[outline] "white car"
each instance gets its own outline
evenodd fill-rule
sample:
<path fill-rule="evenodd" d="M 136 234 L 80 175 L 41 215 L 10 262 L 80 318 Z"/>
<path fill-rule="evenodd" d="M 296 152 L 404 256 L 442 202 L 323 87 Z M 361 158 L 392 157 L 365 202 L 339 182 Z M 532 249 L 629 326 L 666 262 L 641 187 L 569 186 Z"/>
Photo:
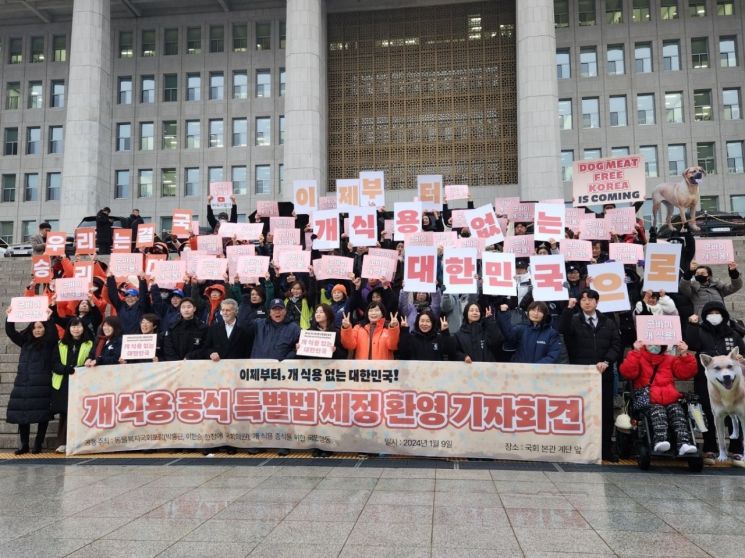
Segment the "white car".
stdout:
<path fill-rule="evenodd" d="M 21 244 L 12 245 L 4 249 L 4 257 L 30 257 L 33 251 L 31 243 L 25 243 Z"/>

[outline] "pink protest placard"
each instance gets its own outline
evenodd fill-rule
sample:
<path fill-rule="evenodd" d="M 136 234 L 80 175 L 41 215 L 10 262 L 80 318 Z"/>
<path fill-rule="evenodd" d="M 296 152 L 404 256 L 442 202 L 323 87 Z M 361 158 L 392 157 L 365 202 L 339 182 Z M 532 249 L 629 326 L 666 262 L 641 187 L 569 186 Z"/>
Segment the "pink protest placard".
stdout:
<path fill-rule="evenodd" d="M 244 245 L 235 245 L 226 247 L 226 257 L 228 261 L 228 266 L 230 278 L 232 280 L 236 273 L 236 266 L 238 258 L 242 256 L 255 256 L 255 246 L 251 244 L 246 244 Z"/>
<path fill-rule="evenodd" d="M 327 332 L 323 331 L 301 330 L 298 346 L 296 353 L 297 355 L 321 358 L 332 358 L 335 347 L 336 332 L 332 331 Z"/>
<path fill-rule="evenodd" d="M 196 275 L 199 280 L 223 280 L 227 269 L 227 259 L 223 258 L 217 258 L 213 256 L 203 255 L 197 259 L 196 271 Z"/>
<path fill-rule="evenodd" d="M 607 228 L 607 222 L 603 219 L 598 219 L 594 218 L 587 218 L 582 221 L 580 225 L 580 238 L 587 240 L 610 240 L 610 233 Z"/>
<path fill-rule="evenodd" d="M 223 253 L 223 247 L 222 238 L 217 235 L 201 235 L 197 237 L 197 249 L 201 252 L 212 255 L 218 255 Z"/>
<path fill-rule="evenodd" d="M 415 233 L 405 235 L 405 244 L 407 247 L 414 246 L 434 246 L 434 233 L 431 231 L 420 231 Z"/>
<path fill-rule="evenodd" d="M 451 214 L 451 223 L 450 225 L 452 229 L 467 227 L 466 216 L 466 210 L 462 209 L 463 210 L 453 210 Z"/>
<path fill-rule="evenodd" d="M 512 221 L 530 223 L 534 221 L 535 208 L 536 204 L 531 202 L 521 202 L 512 208 L 508 216 Z"/>
<path fill-rule="evenodd" d="M 114 276 L 119 277 L 130 275 L 137 275 L 143 272 L 143 253 L 111 253 L 109 264 L 109 269 Z"/>
<path fill-rule="evenodd" d="M 248 241 L 258 240 L 263 232 L 264 227 L 263 223 L 221 223 L 217 235 L 221 237 L 233 238 L 234 236 L 237 240 Z"/>
<path fill-rule="evenodd" d="M 457 247 L 460 248 L 473 248 L 477 249 L 478 253 L 484 252 L 486 245 L 484 239 L 479 238 L 475 236 L 466 237 L 458 238 Z"/>
<path fill-rule="evenodd" d="M 509 236 L 505 238 L 503 250 L 504 253 L 511 253 L 518 257 L 528 257 L 534 255 L 535 251 L 534 239 L 533 235 L 519 235 L 515 236 Z"/>
<path fill-rule="evenodd" d="M 319 210 L 336 209 L 337 207 L 337 202 L 336 195 L 329 195 L 327 196 L 323 196 L 319 197 Z"/>
<path fill-rule="evenodd" d="M 372 247 L 368 249 L 368 254 L 372 256 L 380 257 L 384 257 L 392 260 L 397 263 L 398 257 L 399 255 L 397 250 L 386 249 L 378 248 L 372 248 Z"/>
<path fill-rule="evenodd" d="M 376 255 L 369 253 L 363 256 L 363 265 L 361 273 L 361 278 L 374 279 L 380 279 L 381 277 L 388 281 L 392 281 L 397 267 L 397 259 L 392 259 L 388 257 Z"/>
<path fill-rule="evenodd" d="M 592 261 L 592 242 L 587 240 L 562 239 L 560 243 L 560 252 L 564 257 L 566 261 Z"/>
<path fill-rule="evenodd" d="M 300 245 L 290 245 L 288 246 L 274 246 L 272 253 L 272 261 L 275 266 L 279 266 L 280 259 L 283 253 L 288 252 L 296 252 L 303 251 L 303 247 Z"/>
<path fill-rule="evenodd" d="M 279 229 L 295 229 L 295 217 L 270 217 L 270 232 L 274 233 L 273 232 Z"/>
<path fill-rule="evenodd" d="M 150 279 L 154 279 L 154 267 L 156 261 L 164 261 L 168 259 L 168 254 L 145 254 L 145 260 L 144 271 L 146 278 Z"/>
<path fill-rule="evenodd" d="M 238 275 L 241 282 L 245 284 L 250 283 L 256 283 L 261 278 L 265 277 L 268 271 L 270 258 L 267 256 L 239 256 L 236 261 L 235 268 L 235 275 Z"/>
<path fill-rule="evenodd" d="M 604 218 L 607 222 L 607 227 L 608 231 L 617 235 L 630 234 L 635 232 L 636 220 L 636 214 L 633 207 L 624 207 L 622 208 L 609 209 L 606 213 Z"/>
<path fill-rule="evenodd" d="M 636 318 L 636 325 L 637 339 L 648 345 L 667 345 L 668 347 L 677 343 L 682 340 L 682 336 L 680 320 L 679 316 L 666 316 L 638 315 Z"/>
<path fill-rule="evenodd" d="M 211 197 L 210 206 L 214 212 L 227 211 L 231 210 L 232 204 L 231 197 L 233 193 L 233 187 L 232 182 L 213 182 L 209 184 L 209 192 Z"/>
<path fill-rule="evenodd" d="M 469 185 L 445 185 L 445 198 L 447 202 L 458 200 L 469 199 Z"/>
<path fill-rule="evenodd" d="M 433 232 L 432 235 L 433 244 L 438 247 L 441 246 L 444 248 L 452 248 L 458 246 L 458 237 L 456 232 L 452 231 L 446 231 L 442 232 Z"/>
<path fill-rule="evenodd" d="M 565 226 L 575 232 L 579 232 L 582 220 L 584 219 L 586 215 L 592 215 L 592 218 L 595 218 L 595 213 L 587 214 L 583 208 L 565 208 Z"/>
<path fill-rule="evenodd" d="M 172 260 L 168 261 L 156 261 L 153 265 L 153 278 L 160 288 L 176 288 L 177 284 L 183 281 L 186 273 L 186 262 L 182 260 Z"/>
<path fill-rule="evenodd" d="M 314 261 L 313 266 L 314 274 L 318 280 L 333 279 L 349 280 L 350 276 L 353 272 L 354 259 L 341 256 L 322 256 L 321 258 Z"/>
<path fill-rule="evenodd" d="M 644 260 L 644 250 L 643 245 L 627 243 L 609 243 L 609 260 L 618 261 L 624 264 L 628 264 L 637 265 L 639 262 Z"/>
<path fill-rule="evenodd" d="M 385 206 L 385 182 L 384 171 L 363 171 L 359 173 L 359 192 L 360 206 L 377 208 Z"/>
<path fill-rule="evenodd" d="M 280 273 L 306 273 L 309 271 L 311 255 L 309 251 L 282 251 L 279 258 L 279 263 Z"/>
<path fill-rule="evenodd" d="M 284 228 L 282 229 L 276 229 L 273 233 L 273 243 L 275 246 L 279 246 L 300 245 L 300 229 L 292 228 Z"/>
<path fill-rule="evenodd" d="M 122 335 L 121 359 L 128 360 L 153 359 L 156 355 L 157 343 L 157 335 L 153 334 L 139 334 L 135 335 Z"/>
<path fill-rule="evenodd" d="M 256 214 L 260 217 L 278 217 L 279 213 L 278 202 L 273 200 L 256 200 Z"/>
<path fill-rule="evenodd" d="M 698 265 L 709 265 L 726 264 L 735 261 L 733 243 L 732 239 L 703 239 L 697 238 L 695 241 L 695 260 Z"/>
<path fill-rule="evenodd" d="M 7 322 L 18 322 L 29 323 L 39 321 L 47 321 L 49 314 L 49 302 L 47 296 L 36 296 L 32 297 L 15 297 L 11 298 L 10 309 L 10 313 L 7 318 Z"/>
<path fill-rule="evenodd" d="M 57 302 L 76 301 L 87 300 L 90 288 L 90 281 L 85 278 L 57 278 L 54 282 L 56 297 Z"/>
<path fill-rule="evenodd" d="M 477 249 L 473 248 L 445 248 L 443 254 L 442 262 L 443 276 L 443 281 L 449 294 L 474 294 L 478 292 L 477 277 L 477 266 L 478 262 Z"/>
<path fill-rule="evenodd" d="M 494 203 L 494 210 L 497 215 L 510 216 L 515 208 L 520 202 L 520 197 L 496 197 Z"/>
<path fill-rule="evenodd" d="M 572 182 L 574 206 L 589 206 L 607 203 L 644 201 L 646 184 L 644 157 L 640 155 L 628 155 L 630 156 L 580 161 L 574 161 L 573 166 Z"/>

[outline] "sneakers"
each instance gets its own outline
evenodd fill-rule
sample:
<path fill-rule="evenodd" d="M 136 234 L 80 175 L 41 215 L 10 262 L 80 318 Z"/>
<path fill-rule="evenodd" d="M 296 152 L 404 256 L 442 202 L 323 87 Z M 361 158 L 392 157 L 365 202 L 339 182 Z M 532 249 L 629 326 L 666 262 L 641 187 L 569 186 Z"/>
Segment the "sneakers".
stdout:
<path fill-rule="evenodd" d="M 66 445 L 61 445 L 57 448 L 56 448 L 55 452 L 59 454 L 65 454 L 66 452 Z"/>
<path fill-rule="evenodd" d="M 662 441 L 654 445 L 654 447 L 653 451 L 657 453 L 660 452 L 666 452 L 670 450 L 670 443 L 667 441 Z"/>
<path fill-rule="evenodd" d="M 694 445 L 683 443 L 685 444 L 682 444 L 679 450 L 679 456 L 680 456 L 697 453 L 698 450 L 696 446 Z"/>

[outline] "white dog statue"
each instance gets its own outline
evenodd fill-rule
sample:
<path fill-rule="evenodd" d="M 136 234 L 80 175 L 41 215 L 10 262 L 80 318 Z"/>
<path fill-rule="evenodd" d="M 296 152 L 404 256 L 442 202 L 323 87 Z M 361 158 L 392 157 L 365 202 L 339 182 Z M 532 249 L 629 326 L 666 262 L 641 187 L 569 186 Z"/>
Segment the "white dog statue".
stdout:
<path fill-rule="evenodd" d="M 711 357 L 705 354 L 698 355 L 705 370 L 710 400 L 716 431 L 719 453 L 716 461 L 723 462 L 728 460 L 726 444 L 726 433 L 725 418 L 729 415 L 735 415 L 739 420 L 741 424 L 745 424 L 745 383 L 741 366 L 738 359 L 739 350 L 736 346 L 728 355 Z"/>
<path fill-rule="evenodd" d="M 691 231 L 698 231 L 700 227 L 696 226 L 696 209 L 699 204 L 700 196 L 700 187 L 706 174 L 703 168 L 699 166 L 687 168 L 683 173 L 683 181 L 664 183 L 657 185 L 652 193 L 653 205 L 653 226 L 657 227 L 658 214 L 660 214 L 660 206 L 664 204 L 666 208 L 666 224 L 668 228 L 672 229 L 672 219 L 675 206 L 680 212 L 681 225 L 687 222 Z M 686 220 L 686 209 L 690 210 L 690 219 Z"/>

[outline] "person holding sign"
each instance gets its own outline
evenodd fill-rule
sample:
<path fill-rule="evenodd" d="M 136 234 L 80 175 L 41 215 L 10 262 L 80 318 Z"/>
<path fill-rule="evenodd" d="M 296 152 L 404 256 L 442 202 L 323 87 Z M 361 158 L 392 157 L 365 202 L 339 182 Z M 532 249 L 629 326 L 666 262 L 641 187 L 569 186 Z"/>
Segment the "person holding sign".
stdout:
<path fill-rule="evenodd" d="M 93 338 L 81 318 L 73 317 L 68 322 L 63 338 L 58 342 L 57 349 L 54 353 L 52 368 L 52 378 L 51 417 L 59 413 L 59 422 L 57 434 L 57 453 L 65 453 L 66 445 L 69 376 L 75 373 L 75 369 L 83 366 L 93 349 Z"/>
<path fill-rule="evenodd" d="M 489 305 L 484 313 L 479 303 L 468 303 L 464 309 L 461 328 L 455 335 L 455 351 L 456 359 L 467 363 L 478 362 L 497 362 L 497 356 L 500 352 L 502 346 L 503 338 Z"/>
<path fill-rule="evenodd" d="M 561 340 L 558 333 L 551 323 L 551 314 L 546 303 L 539 301 L 532 301 L 527 308 L 528 324 L 512 324 L 508 304 L 501 304 L 497 318 L 497 322 L 506 341 L 517 348 L 510 361 L 520 363 L 549 364 L 557 364 L 561 362 L 562 352 Z"/>
<path fill-rule="evenodd" d="M 334 345 L 334 350 L 331 358 L 335 360 L 341 360 L 346 359 L 348 355 L 347 351 L 342 344 L 339 329 L 335 324 L 335 314 L 333 308 L 327 304 L 316 304 L 314 311 L 314 316 L 309 331 L 332 332 L 335 334 Z M 313 356 L 299 356 L 296 358 L 325 358 L 323 355 L 317 354 Z"/>
<path fill-rule="evenodd" d="M 208 196 L 207 217 L 208 222 L 213 231 L 214 232 L 218 232 L 220 223 L 225 222 L 238 223 L 237 204 L 235 195 L 231 195 L 230 198 L 232 202 L 230 217 L 224 212 L 220 212 L 215 219 L 211 204 L 213 197 L 214 196 L 210 195 Z"/>
<path fill-rule="evenodd" d="M 432 310 L 426 308 L 415 317 L 414 330 L 410 332 L 407 317 L 402 318 L 398 357 L 402 360 L 435 361 L 452 360 L 455 349 L 455 343 L 449 332 L 448 320 L 442 317 L 438 320 Z"/>
<path fill-rule="evenodd" d="M 650 290 L 644 290 L 642 299 L 636 303 L 634 315 L 679 315 L 673 299 L 667 295 L 663 289 L 658 292 Z"/>
<path fill-rule="evenodd" d="M 93 303 L 91 294 L 89 292 L 89 299 L 80 301 L 77 306 L 74 316 L 60 316 L 53 296 L 51 308 L 53 312 L 52 317 L 55 324 L 66 330 L 73 319 L 80 319 L 92 338 L 94 338 L 102 321 L 102 316 L 97 306 Z"/>
<path fill-rule="evenodd" d="M 394 360 L 394 353 L 398 348 L 400 333 L 398 313 L 391 313 L 391 322 L 385 322 L 385 308 L 381 302 L 371 302 L 367 309 L 367 319 L 361 323 L 352 327 L 349 313 L 345 314 L 342 321 L 341 336 L 343 346 L 351 352 L 352 359 L 360 360 Z"/>
<path fill-rule="evenodd" d="M 147 286 L 143 273 L 139 274 L 139 289 L 129 288 L 125 290 L 124 297 L 124 301 L 120 298 L 115 278 L 109 269 L 107 275 L 107 290 L 109 299 L 112 305 L 116 310 L 116 315 L 120 318 L 123 334 L 136 334 L 139 330 L 139 323 L 143 314 L 149 311 L 149 303 L 147 297 Z"/>
<path fill-rule="evenodd" d="M 9 397 L 6 420 L 9 424 L 18 424 L 21 446 L 14 453 L 20 455 L 30 452 L 30 424 L 37 424 L 37 432 L 32 452 L 36 454 L 41 452 L 50 418 L 50 408 L 52 392 L 52 380 L 51 375 L 53 352 L 56 348 L 57 334 L 56 329 L 47 317 L 47 321 L 37 321 L 30 324 L 19 333 L 13 323 L 6 320 L 5 331 L 8 338 L 21 349 L 19 358 L 18 367 L 12 391 Z M 10 305 L 5 314 L 10 315 L 11 309 Z M 48 318 L 52 311 L 48 310 Z"/>
<path fill-rule="evenodd" d="M 728 264 L 728 271 L 731 283 L 727 285 L 720 280 L 713 278 L 713 272 L 709 266 L 699 265 L 693 260 L 689 266 L 694 275 L 689 280 L 681 279 L 679 285 L 680 294 L 688 297 L 692 301 L 694 314 L 700 315 L 703 308 L 708 302 L 723 302 L 724 297 L 728 296 L 740 290 L 743 285 L 743 280 L 737 268 L 737 263 L 733 261 Z"/>

